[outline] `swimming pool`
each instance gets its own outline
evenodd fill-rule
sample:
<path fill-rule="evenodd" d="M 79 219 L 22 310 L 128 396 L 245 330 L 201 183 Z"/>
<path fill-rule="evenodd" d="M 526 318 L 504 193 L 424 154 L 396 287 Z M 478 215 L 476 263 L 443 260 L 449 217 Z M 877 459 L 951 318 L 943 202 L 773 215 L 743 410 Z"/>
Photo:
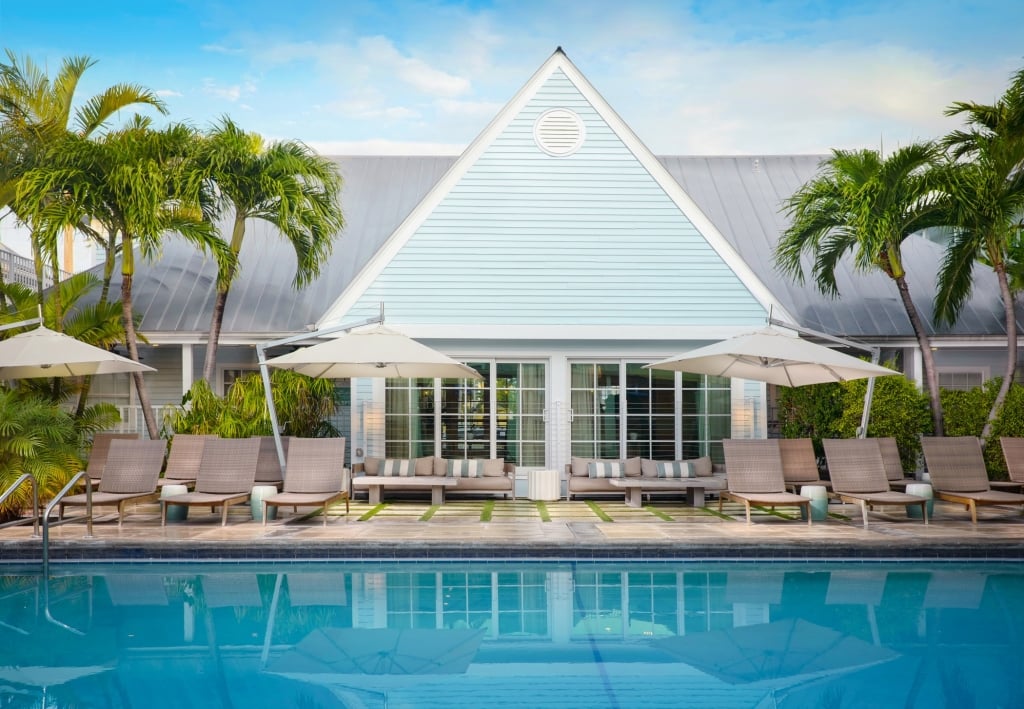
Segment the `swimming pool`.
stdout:
<path fill-rule="evenodd" d="M 501 707 L 852 707 L 1019 706 L 1024 693 L 1024 570 L 1013 564 L 778 564 L 675 562 L 433 562 L 411 563 L 64 565 L 46 583 L 35 570 L 7 568 L 0 580 L 0 696 L 4 707 Z"/>

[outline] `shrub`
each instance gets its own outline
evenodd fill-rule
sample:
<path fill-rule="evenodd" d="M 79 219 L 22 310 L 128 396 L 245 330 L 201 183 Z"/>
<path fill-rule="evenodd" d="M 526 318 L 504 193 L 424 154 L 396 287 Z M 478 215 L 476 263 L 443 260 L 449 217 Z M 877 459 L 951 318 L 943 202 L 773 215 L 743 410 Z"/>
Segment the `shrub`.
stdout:
<path fill-rule="evenodd" d="M 0 490 L 7 490 L 23 472 L 33 475 L 39 488 L 40 503 L 50 499 L 82 468 L 83 462 L 79 454 L 80 433 L 72 416 L 41 396 L 21 390 L 0 388 Z M 9 521 L 18 517 L 31 506 L 31 488 L 23 484 L 0 508 L 0 521 Z"/>
<path fill-rule="evenodd" d="M 272 428 L 261 376 L 257 372 L 235 380 L 224 397 L 216 396 L 204 380 L 196 382 L 183 398 L 181 406 L 165 409 L 164 424 L 172 433 L 215 434 L 225 438 L 237 438 L 272 435 Z M 282 435 L 305 437 L 337 436 L 338 432 L 329 420 L 337 405 L 333 383 L 329 380 L 312 378 L 286 370 L 275 370 L 270 374 L 275 407 Z"/>
<path fill-rule="evenodd" d="M 822 439 L 837 437 L 836 425 L 841 415 L 843 390 L 838 382 L 797 387 L 778 387 L 778 413 L 781 435 L 785 438 L 812 438 L 818 459 L 823 459 Z"/>
<path fill-rule="evenodd" d="M 921 449 L 919 436 L 932 432 L 932 426 L 928 395 L 918 390 L 914 383 L 902 376 L 876 377 L 867 432 L 868 437 L 892 437 L 896 439 L 905 472 L 917 469 Z M 835 427 L 838 436 L 848 438 L 855 437 L 861 424 L 867 385 L 866 378 L 842 383 L 842 413 Z"/>

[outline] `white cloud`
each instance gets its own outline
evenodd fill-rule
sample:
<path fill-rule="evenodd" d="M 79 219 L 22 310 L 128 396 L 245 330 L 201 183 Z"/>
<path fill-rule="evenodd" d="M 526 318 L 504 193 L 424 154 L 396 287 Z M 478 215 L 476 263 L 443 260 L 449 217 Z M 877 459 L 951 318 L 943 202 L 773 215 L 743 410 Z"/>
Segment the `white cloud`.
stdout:
<path fill-rule="evenodd" d="M 201 50 L 205 52 L 228 55 L 239 55 L 243 54 L 243 50 L 239 48 L 229 48 L 222 45 L 214 44 L 201 45 Z"/>
<path fill-rule="evenodd" d="M 154 92 L 157 96 L 162 97 L 181 97 L 183 94 L 177 91 L 169 89 L 161 89 Z"/>

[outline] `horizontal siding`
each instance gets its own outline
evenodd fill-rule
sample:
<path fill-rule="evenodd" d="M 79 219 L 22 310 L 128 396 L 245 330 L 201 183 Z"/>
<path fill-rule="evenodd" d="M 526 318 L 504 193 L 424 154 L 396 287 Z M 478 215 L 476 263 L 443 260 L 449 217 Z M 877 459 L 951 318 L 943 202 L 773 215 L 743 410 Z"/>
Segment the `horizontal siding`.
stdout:
<path fill-rule="evenodd" d="M 384 301 L 390 319 L 407 323 L 557 325 L 562 324 L 653 325 L 743 325 L 764 323 L 764 309 L 580 92 L 560 71 L 553 75 L 442 200 L 349 312 L 351 318 L 372 316 Z M 560 107 L 575 110 L 585 122 L 586 140 L 576 154 L 552 158 L 533 143 L 534 120 L 547 110 Z"/>

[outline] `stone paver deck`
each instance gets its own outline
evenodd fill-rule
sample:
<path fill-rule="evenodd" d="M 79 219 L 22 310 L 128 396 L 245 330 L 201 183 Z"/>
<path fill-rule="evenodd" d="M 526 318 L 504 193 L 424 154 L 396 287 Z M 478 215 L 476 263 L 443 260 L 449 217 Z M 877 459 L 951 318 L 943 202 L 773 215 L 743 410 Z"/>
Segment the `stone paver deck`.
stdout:
<path fill-rule="evenodd" d="M 659 501 L 639 508 L 627 507 L 622 500 L 545 501 L 482 499 L 450 501 L 437 507 L 426 501 L 391 501 L 375 505 L 355 500 L 347 517 L 342 504 L 329 509 L 326 528 L 319 518 L 281 508 L 278 520 L 265 526 L 251 520 L 248 505 L 231 509 L 227 527 L 220 527 L 220 515 L 195 507 L 187 521 L 160 526 L 158 505 L 145 503 L 132 510 L 119 530 L 114 515 L 97 516 L 92 538 L 85 538 L 86 526 L 81 518 L 50 528 L 50 559 L 55 562 L 74 560 L 161 560 L 227 559 L 306 560 L 336 558 L 614 558 L 819 560 L 833 558 L 878 559 L 1024 559 L 1024 517 L 1018 510 L 984 508 L 978 525 L 973 525 L 963 507 L 937 501 L 933 522 L 927 526 L 894 508 L 874 512 L 869 529 L 862 528 L 858 508 L 831 503 L 828 520 L 809 526 L 799 521 L 797 509 L 758 510 L 751 526 L 744 523 L 742 505 L 727 503 L 720 517 L 716 501 L 701 509 L 683 503 Z M 41 539 L 32 536 L 31 525 L 0 528 L 0 562 L 31 562 L 41 560 Z"/>

